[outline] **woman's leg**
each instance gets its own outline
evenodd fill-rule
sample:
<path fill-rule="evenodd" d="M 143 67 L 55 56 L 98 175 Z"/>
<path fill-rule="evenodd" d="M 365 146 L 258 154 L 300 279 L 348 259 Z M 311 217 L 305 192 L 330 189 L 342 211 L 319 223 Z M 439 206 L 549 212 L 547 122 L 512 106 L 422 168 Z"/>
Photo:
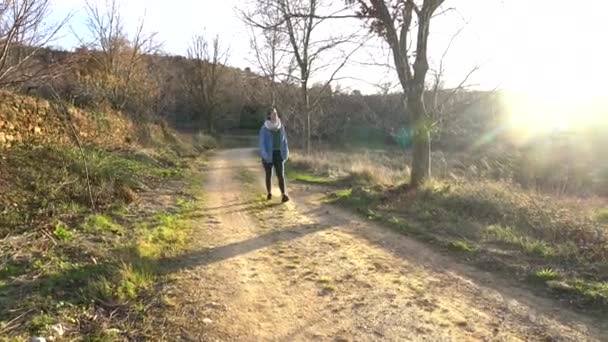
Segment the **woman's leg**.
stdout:
<path fill-rule="evenodd" d="M 284 170 L 284 163 L 281 156 L 280 151 L 275 151 L 273 155 L 273 162 L 275 169 L 276 174 L 278 179 L 279 185 L 282 195 L 285 195 L 286 191 L 285 187 Z"/>
<path fill-rule="evenodd" d="M 263 164 L 265 172 L 265 182 L 268 196 L 269 195 L 270 197 L 271 193 L 271 185 L 272 167 L 273 163 L 267 163 L 264 161 L 263 160 Z"/>

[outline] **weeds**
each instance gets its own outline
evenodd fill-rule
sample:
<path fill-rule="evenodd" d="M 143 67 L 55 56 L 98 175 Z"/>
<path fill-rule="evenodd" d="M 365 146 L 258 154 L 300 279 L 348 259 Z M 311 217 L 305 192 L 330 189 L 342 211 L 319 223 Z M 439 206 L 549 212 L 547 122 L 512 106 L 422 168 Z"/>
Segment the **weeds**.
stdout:
<path fill-rule="evenodd" d="M 86 329 L 86 335 L 112 339 L 104 332 L 107 321 L 114 321 L 118 324 L 134 324 L 141 315 L 130 315 L 128 311 L 136 312 L 141 303 L 150 301 L 149 293 L 162 275 L 157 258 L 175 253 L 185 246 L 189 224 L 186 217 L 196 206 L 196 202 L 185 198 L 178 199 L 172 209 L 138 217 L 138 223 L 127 217 L 128 196 L 138 196 L 136 190 L 146 190 L 169 178 L 175 179 L 182 174 L 181 170 L 138 153 L 126 151 L 113 152 L 87 147 L 85 153 L 89 162 L 91 185 L 97 213 L 92 214 L 80 153 L 71 147 L 59 146 L 29 147 L 23 146 L 12 148 L 0 162 L 0 184 L 11 178 L 10 186 L 0 194 L 0 236 L 11 234 L 11 244 L 2 246 L 7 258 L 0 258 L 0 326 L 2 333 L 18 337 L 35 334 L 54 337 L 51 325 L 59 322 L 68 328 L 69 338 L 76 337 L 81 329 Z M 104 310 L 108 305 L 120 308 L 113 313 L 117 317 L 108 317 Z M 43 226 L 39 233 L 25 231 L 33 226 Z M 50 236 L 54 243 L 49 248 Z"/>
<path fill-rule="evenodd" d="M 588 281 L 580 279 L 576 279 L 573 283 L 575 290 L 582 295 L 587 298 L 588 298 L 594 302 L 600 302 L 604 304 L 604 305 L 608 305 L 608 282 L 604 281 Z"/>
<path fill-rule="evenodd" d="M 534 273 L 535 278 L 542 281 L 548 281 L 555 280 L 561 278 L 561 274 L 557 271 L 551 268 L 544 268 L 539 270 Z"/>
<path fill-rule="evenodd" d="M 0 162 L 0 183 L 12 184 L 0 194 L 0 236 L 21 231 L 33 225 L 43 224 L 53 218 L 67 221 L 91 208 L 91 203 L 88 192 L 84 166 L 80 153 L 76 148 L 64 146 L 45 146 L 41 147 L 22 146 L 12 148 Z M 92 190 L 92 195 L 98 211 L 132 201 L 136 189 L 145 189 L 159 183 L 162 179 L 178 176 L 179 170 L 159 165 L 150 160 L 140 160 L 135 153 L 125 152 L 115 152 L 89 147 L 85 149 Z"/>
<path fill-rule="evenodd" d="M 309 183 L 318 184 L 326 184 L 332 181 L 327 177 L 318 176 L 310 173 L 302 172 L 296 169 L 290 167 L 286 167 L 286 177 L 293 180 Z"/>
<path fill-rule="evenodd" d="M 209 135 L 199 132 L 194 137 L 194 145 L 196 149 L 200 152 L 216 148 L 218 147 L 218 143 L 216 139 L 213 137 Z"/>
<path fill-rule="evenodd" d="M 61 222 L 60 222 L 55 225 L 55 228 L 53 232 L 53 236 L 58 239 L 64 241 L 70 240 L 72 239 L 74 234 L 73 234 L 65 224 Z"/>
<path fill-rule="evenodd" d="M 87 217 L 84 221 L 82 225 L 83 229 L 88 232 L 110 232 L 116 234 L 124 234 L 124 228 L 114 222 L 109 216 L 102 214 L 95 214 Z"/>
<path fill-rule="evenodd" d="M 607 208 L 603 208 L 599 210 L 598 211 L 595 217 L 596 217 L 597 221 L 604 224 L 608 224 L 608 210 Z"/>
<path fill-rule="evenodd" d="M 467 242 L 463 240 L 453 240 L 448 243 L 448 247 L 453 250 L 465 252 L 472 252 L 476 249 Z"/>
<path fill-rule="evenodd" d="M 490 241 L 508 244 L 518 248 L 526 253 L 543 257 L 549 257 L 555 255 L 556 253 L 555 249 L 547 244 L 546 242 L 541 240 L 532 238 L 524 235 L 519 231 L 510 227 L 506 227 L 498 225 L 492 225 L 487 228 L 487 237 Z"/>

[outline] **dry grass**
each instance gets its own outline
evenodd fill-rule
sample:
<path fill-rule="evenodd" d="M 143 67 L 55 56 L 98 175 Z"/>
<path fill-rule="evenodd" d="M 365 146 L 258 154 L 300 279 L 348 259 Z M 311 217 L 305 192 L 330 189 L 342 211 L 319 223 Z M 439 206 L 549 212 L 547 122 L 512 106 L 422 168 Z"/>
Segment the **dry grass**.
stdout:
<path fill-rule="evenodd" d="M 310 155 L 306 155 L 302 153 L 294 152 L 290 156 L 292 165 L 306 169 L 316 174 L 320 174 L 333 178 L 339 178 L 352 177 L 358 180 L 387 186 L 404 182 L 409 179 L 410 171 L 407 165 L 404 157 L 394 159 L 386 153 L 375 153 L 371 151 L 367 151 L 360 154 L 355 154 L 344 152 L 335 152 L 316 152 Z"/>
<path fill-rule="evenodd" d="M 330 177 L 337 181 L 344 179 L 359 181 L 334 183 L 340 187 L 331 197 L 337 202 L 357 210 L 368 218 L 380 221 L 446 249 L 455 251 L 484 268 L 506 271 L 519 280 L 539 279 L 537 273 L 539 269 L 555 270 L 574 290 L 566 295 L 577 305 L 608 307 L 608 201 L 600 197 L 582 197 L 544 192 L 522 186 L 509 177 L 505 179 L 482 173 L 453 175 L 449 165 L 460 165 L 456 159 L 445 163 L 445 170 L 439 172 L 441 177 L 428 182 L 414 193 L 386 192 L 407 180 L 406 157 L 397 155 L 393 152 L 364 150 L 357 152 L 317 152 L 310 156 L 294 153 L 292 165 L 300 172 L 310 172 Z M 440 152 L 434 155 L 434 161 L 440 160 Z M 300 174 L 300 179 L 307 178 Z"/>

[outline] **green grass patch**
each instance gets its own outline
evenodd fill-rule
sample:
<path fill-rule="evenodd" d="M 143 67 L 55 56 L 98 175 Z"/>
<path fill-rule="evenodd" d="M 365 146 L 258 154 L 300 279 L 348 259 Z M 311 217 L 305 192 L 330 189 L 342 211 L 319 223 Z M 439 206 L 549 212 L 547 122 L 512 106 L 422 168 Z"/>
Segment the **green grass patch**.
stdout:
<path fill-rule="evenodd" d="M 133 199 L 125 195 L 126 192 L 158 185 L 163 179 L 179 177 L 182 173 L 180 168 L 164 165 L 154 158 L 144 157 L 138 151 L 109 151 L 89 146 L 84 148 L 85 165 L 81 151 L 76 146 L 50 145 L 38 147 L 22 145 L 11 148 L 0 160 L 0 184 L 11 184 L 0 194 L 0 208 L 5 208 L 0 218 L 0 237 L 25 230 L 34 225 L 41 224 L 58 219 L 67 222 L 91 209 L 91 196 L 94 200 L 95 209 L 100 212 L 110 208 L 114 208 Z"/>
<path fill-rule="evenodd" d="M 119 280 L 116 291 L 118 299 L 122 301 L 133 300 L 137 298 L 138 294 L 146 290 L 150 289 L 155 280 L 155 276 L 150 266 L 144 266 L 147 264 L 139 262 L 141 263 L 126 263 L 122 265 L 119 270 Z"/>
<path fill-rule="evenodd" d="M 109 216 L 102 214 L 95 214 L 87 217 L 84 221 L 82 225 L 83 229 L 88 232 L 108 232 L 116 234 L 124 234 L 124 228 L 118 224 L 115 223 Z"/>
<path fill-rule="evenodd" d="M 315 175 L 314 173 L 292 168 L 288 166 L 285 171 L 286 177 L 293 180 L 307 183 L 320 184 L 327 184 L 333 182 L 332 178 Z"/>
<path fill-rule="evenodd" d="M 600 303 L 608 306 L 608 282 L 604 281 L 589 281 L 581 279 L 575 279 L 572 284 L 576 292 L 580 293 L 583 296 L 595 303 Z"/>
<path fill-rule="evenodd" d="M 608 208 L 604 208 L 599 210 L 598 210 L 595 216 L 598 222 L 605 224 L 608 224 Z"/>
<path fill-rule="evenodd" d="M 320 278 L 319 276 L 318 282 L 324 284 L 329 284 L 333 282 L 333 281 L 332 277 L 328 276 L 321 276 Z"/>
<path fill-rule="evenodd" d="M 28 329 L 30 333 L 35 335 L 46 332 L 51 325 L 55 323 L 55 321 L 53 317 L 45 313 L 40 313 L 33 316 L 29 322 Z"/>
<path fill-rule="evenodd" d="M 542 240 L 523 235 L 520 231 L 511 227 L 497 225 L 493 225 L 488 227 L 486 231 L 487 237 L 490 241 L 507 244 L 516 247 L 527 254 L 545 257 L 550 257 L 556 255 L 556 250 L 552 247 L 548 245 L 548 243 Z"/>
<path fill-rule="evenodd" d="M 150 225 L 142 225 L 137 229 L 139 237 L 136 243 L 136 247 L 138 252 L 141 256 L 154 258 L 166 256 L 171 253 L 183 247 L 186 241 L 188 224 L 184 218 L 185 213 L 176 213 L 162 212 L 156 214 L 153 221 L 154 223 Z"/>
<path fill-rule="evenodd" d="M 353 192 L 353 189 L 351 188 L 347 188 L 349 189 L 343 189 L 333 192 L 332 196 L 337 199 L 339 200 L 342 199 L 347 199 L 351 197 Z"/>
<path fill-rule="evenodd" d="M 58 222 L 55 226 L 53 233 L 53 236 L 59 240 L 66 241 L 70 240 L 73 238 L 74 234 L 64 223 L 60 222 Z"/>
<path fill-rule="evenodd" d="M 353 208 L 362 213 L 371 219 L 377 219 L 379 215 L 374 209 L 379 202 L 382 194 L 376 190 L 363 187 L 356 187 L 354 188 L 348 188 L 335 191 L 328 196 L 327 201 L 347 206 Z"/>
<path fill-rule="evenodd" d="M 29 265 L 25 263 L 22 263 L 18 264 L 14 263 L 12 264 L 7 264 L 3 265 L 0 269 L 0 280 L 2 279 L 6 279 L 12 277 L 18 276 L 28 271 Z"/>
<path fill-rule="evenodd" d="M 534 277 L 539 280 L 544 282 L 554 280 L 560 279 L 562 276 L 559 272 L 551 268 L 545 268 L 537 270 L 534 274 Z"/>
<path fill-rule="evenodd" d="M 0 194 L 0 240 L 6 233 L 16 238 L 2 247 L 8 258 L 0 260 L 0 327 L 2 335 L 23 340 L 23 336 L 53 336 L 51 325 L 58 323 L 77 322 L 74 327 L 84 327 L 82 335 L 113 339 L 103 335 L 110 321 L 120 331 L 129 329 L 135 320 L 143 321 L 143 308 L 150 303 L 154 286 L 165 275 L 158 258 L 177 255 L 185 246 L 191 225 L 187 215 L 199 207 L 199 199 L 193 200 L 183 196 L 154 215 L 144 210 L 137 219 L 127 211 L 126 198 L 121 195 L 124 188 L 147 190 L 171 178 L 176 178 L 183 174 L 182 170 L 172 166 L 168 167 L 157 159 L 125 151 L 118 152 L 86 147 L 85 152 L 89 167 L 91 190 L 95 203 L 96 215 L 92 213 L 85 173 L 80 152 L 72 147 L 58 146 L 29 147 L 19 146 L 8 151 L 5 159 L 0 159 L 0 184 L 5 184 L 6 178 L 14 177 L 8 189 Z M 48 233 L 59 243 L 51 243 L 45 234 L 31 234 L 22 239 L 20 233 L 37 226 L 48 227 Z M 99 306 L 121 308 L 114 318 L 109 311 L 100 310 Z M 78 332 L 71 328 L 68 339 L 79 339 Z M 192 170 L 192 177 L 202 178 L 200 172 Z M 198 183 L 192 189 L 200 189 Z M 98 316 L 94 320 L 91 312 Z"/>
<path fill-rule="evenodd" d="M 471 244 L 464 240 L 453 240 L 448 243 L 448 247 L 452 250 L 464 252 L 473 252 L 476 250 L 475 249 Z"/>
<path fill-rule="evenodd" d="M 216 138 L 210 135 L 206 134 L 202 132 L 198 132 L 200 133 L 195 134 L 193 140 L 194 146 L 199 152 L 203 152 L 209 150 L 219 147 L 219 144 Z"/>

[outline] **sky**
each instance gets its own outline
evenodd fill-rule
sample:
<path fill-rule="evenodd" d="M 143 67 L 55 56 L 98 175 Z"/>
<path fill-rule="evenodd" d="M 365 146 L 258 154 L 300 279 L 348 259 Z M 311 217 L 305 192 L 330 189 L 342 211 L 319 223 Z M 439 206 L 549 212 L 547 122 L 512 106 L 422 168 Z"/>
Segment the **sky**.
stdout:
<path fill-rule="evenodd" d="M 446 0 L 443 8 L 454 7 L 454 10 L 438 17 L 432 22 L 429 51 L 431 68 L 436 67 L 454 34 L 462 29 L 453 41 L 444 61 L 446 73 L 445 86 L 456 86 L 473 67 L 479 66 L 479 70 L 468 80 L 467 85 L 483 89 L 498 88 L 533 94 L 548 100 L 554 95 L 575 97 L 581 101 L 594 101 L 606 93 L 603 80 L 608 79 L 606 38 L 599 35 L 607 32 L 604 16 L 608 9 L 608 4 L 601 0 L 582 0 L 575 2 L 562 0 Z M 133 31 L 141 17 L 145 16 L 148 31 L 156 31 L 166 53 L 184 55 L 194 34 L 201 33 L 210 36 L 217 34 L 230 50 L 229 64 L 235 67 L 257 69 L 252 57 L 249 41 L 248 29 L 238 17 L 236 9 L 247 5 L 247 1 L 229 0 L 202 0 L 197 1 L 177 0 L 119 0 L 121 12 L 127 23 L 127 30 Z M 384 68 L 370 67 L 361 64 L 371 60 L 369 56 L 378 61 L 390 61 L 390 54 L 379 37 L 370 40 L 370 46 L 357 53 L 352 64 L 341 71 L 339 84 L 343 87 L 369 93 L 377 90 L 374 84 L 387 81 L 395 81 L 394 73 Z M 73 15 L 69 27 L 54 44 L 69 49 L 78 45 L 73 33 L 85 34 L 86 13 L 84 9 L 84 0 L 53 0 L 51 20 L 59 20 L 69 14 Z M 361 28 L 362 23 L 356 20 L 333 22 L 319 30 L 320 37 L 338 31 L 345 32 Z M 314 77 L 317 82 L 323 81 L 331 71 L 327 70 Z M 103 5 L 105 0 L 90 0 Z"/>

